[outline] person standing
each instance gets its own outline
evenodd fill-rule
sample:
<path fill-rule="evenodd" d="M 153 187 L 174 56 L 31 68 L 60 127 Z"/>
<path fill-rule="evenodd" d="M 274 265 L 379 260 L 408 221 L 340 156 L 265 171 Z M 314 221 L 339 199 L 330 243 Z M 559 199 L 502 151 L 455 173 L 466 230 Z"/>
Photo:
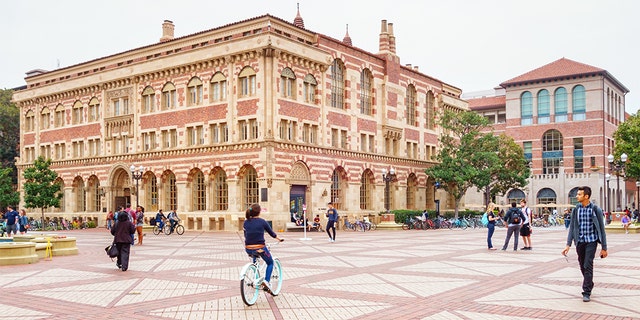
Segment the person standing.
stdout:
<path fill-rule="evenodd" d="M 571 246 L 572 242 L 575 243 L 581 272 L 583 276 L 582 290 L 583 302 L 589 302 L 591 293 L 593 288 L 593 262 L 599 242 L 601 246 L 600 257 L 605 258 L 608 256 L 604 217 L 601 208 L 590 202 L 591 192 L 591 188 L 587 186 L 578 188 L 576 198 L 579 202 L 576 207 L 572 210 L 570 224 L 565 248 L 562 251 L 562 255 L 566 256 Z"/>
<path fill-rule="evenodd" d="M 625 234 L 628 234 L 629 232 L 629 225 L 631 224 L 631 220 L 629 216 L 629 214 L 624 214 L 621 220 L 622 225 L 625 231 Z"/>
<path fill-rule="evenodd" d="M 564 218 L 565 229 L 568 230 L 570 222 L 571 214 L 569 209 L 565 209 L 563 218 Z"/>
<path fill-rule="evenodd" d="M 493 203 L 489 203 L 489 204 L 486 211 L 488 223 L 487 224 L 488 233 L 487 236 L 487 240 L 488 250 L 496 250 L 496 249 L 492 244 L 492 237 L 494 233 L 495 229 L 495 221 L 499 219 L 495 216 L 494 212 L 495 204 Z"/>
<path fill-rule="evenodd" d="M 506 250 L 512 236 L 514 236 L 514 251 L 517 251 L 518 247 L 518 241 L 520 229 L 524 219 L 524 217 L 521 212 L 517 207 L 516 202 L 512 202 L 511 207 L 504 216 L 504 220 L 507 225 L 507 235 L 503 246 L 501 250 L 504 251 Z"/>
<path fill-rule="evenodd" d="M 130 249 L 132 244 L 131 238 L 131 234 L 134 234 L 136 230 L 134 225 L 129 221 L 129 215 L 124 211 L 119 212 L 114 226 L 110 232 L 114 237 L 113 241 L 118 249 L 118 254 L 116 263 L 117 267 L 123 271 L 127 271 L 129 265 Z"/>
<path fill-rule="evenodd" d="M 269 291 L 272 291 L 269 283 L 273 269 L 273 259 L 267 246 L 266 246 L 264 234 L 266 232 L 272 237 L 279 241 L 285 241 L 279 237 L 271 228 L 267 221 L 259 217 L 261 212 L 261 208 L 259 204 L 254 204 L 245 212 L 245 220 L 243 226 L 245 241 L 245 252 L 251 256 L 258 255 L 263 259 L 267 266 L 266 268 L 264 280 L 261 285 Z"/>
<path fill-rule="evenodd" d="M 12 238 L 12 233 L 13 231 L 13 235 L 17 234 L 18 224 L 18 220 L 19 216 L 18 212 L 14 210 L 15 209 L 11 206 L 7 206 L 7 210 L 4 216 L 5 217 L 6 227 L 7 236 Z"/>
<path fill-rule="evenodd" d="M 136 211 L 136 228 L 138 236 L 138 240 L 137 244 L 142 246 L 143 236 L 144 216 L 144 207 L 140 206 L 137 206 Z"/>
<path fill-rule="evenodd" d="M 24 209 L 20 209 L 19 224 L 20 233 L 23 234 L 27 233 L 28 225 L 28 218 Z"/>
<path fill-rule="evenodd" d="M 527 203 L 525 199 L 522 199 L 520 202 L 521 209 L 524 219 L 522 226 L 520 230 L 520 234 L 522 237 L 524 243 L 524 247 L 520 250 L 532 250 L 531 239 L 532 228 L 531 224 L 532 220 L 532 216 L 531 209 L 527 207 Z"/>
<path fill-rule="evenodd" d="M 114 219 L 114 215 L 113 211 L 109 211 L 106 218 L 107 225 L 107 229 L 110 231 L 113 225 Z"/>
<path fill-rule="evenodd" d="M 328 219 L 328 221 L 326 227 L 327 234 L 328 234 L 330 239 L 328 240 L 331 242 L 335 242 L 336 230 L 336 229 L 335 225 L 338 219 L 338 213 L 336 209 L 334 207 L 332 202 L 328 202 L 328 209 L 326 215 Z M 332 230 L 333 234 L 332 236 L 331 232 Z"/>

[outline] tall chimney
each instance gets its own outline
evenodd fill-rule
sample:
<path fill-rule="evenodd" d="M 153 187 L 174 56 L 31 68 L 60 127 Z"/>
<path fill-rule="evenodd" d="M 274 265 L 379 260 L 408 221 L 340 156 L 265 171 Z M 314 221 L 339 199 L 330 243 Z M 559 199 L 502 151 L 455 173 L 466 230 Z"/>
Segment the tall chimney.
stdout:
<path fill-rule="evenodd" d="M 161 38 L 160 37 L 160 42 L 165 42 L 174 39 L 174 31 L 175 27 L 172 21 L 168 20 L 164 20 L 162 27 L 163 34 Z"/>
<path fill-rule="evenodd" d="M 387 20 L 382 20 L 381 23 L 381 31 L 379 37 L 379 53 L 384 53 L 389 51 L 389 38 Z"/>
<path fill-rule="evenodd" d="M 389 50 L 393 53 L 395 54 L 396 52 L 396 43 L 394 34 L 393 29 L 393 23 L 389 23 L 388 25 L 389 35 Z"/>

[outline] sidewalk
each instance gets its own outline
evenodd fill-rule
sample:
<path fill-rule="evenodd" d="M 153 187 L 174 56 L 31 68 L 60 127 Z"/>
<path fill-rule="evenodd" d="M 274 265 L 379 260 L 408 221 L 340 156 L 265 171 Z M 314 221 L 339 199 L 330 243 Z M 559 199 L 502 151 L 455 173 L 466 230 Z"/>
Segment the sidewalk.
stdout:
<path fill-rule="evenodd" d="M 590 303 L 581 300 L 581 276 L 573 247 L 568 262 L 560 254 L 566 239 L 564 227 L 546 229 L 536 228 L 532 237 L 533 250 L 513 252 L 511 243 L 508 251 L 487 251 L 486 246 L 486 229 L 409 231 L 375 231 L 363 233 L 338 231 L 336 243 L 329 243 L 326 233 L 308 233 L 309 241 L 301 241 L 302 232 L 283 233 L 284 243 L 272 250 L 281 259 L 285 278 L 282 292 L 277 298 L 262 294 L 255 306 L 245 307 L 239 295 L 239 269 L 248 261 L 237 234 L 230 232 L 207 233 L 186 232 L 183 236 L 146 234 L 143 246 L 133 246 L 129 271 L 121 272 L 103 251 L 112 238 L 104 229 L 62 231 L 57 233 L 77 237 L 79 255 L 59 257 L 29 265 L 0 267 L 0 286 L 3 296 L 0 306 L 0 319 L 214 319 L 586 319 L 640 319 L 640 234 L 608 234 L 609 258 L 595 260 L 595 286 Z M 499 248 L 505 239 L 505 228 L 497 228 L 493 238 L 495 246 Z"/>

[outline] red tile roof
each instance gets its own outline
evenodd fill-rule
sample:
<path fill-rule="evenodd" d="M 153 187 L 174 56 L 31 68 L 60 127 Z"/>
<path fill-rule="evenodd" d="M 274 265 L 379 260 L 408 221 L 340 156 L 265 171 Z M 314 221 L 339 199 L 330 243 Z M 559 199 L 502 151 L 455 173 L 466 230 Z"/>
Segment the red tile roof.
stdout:
<path fill-rule="evenodd" d="M 479 98 L 467 99 L 470 109 L 476 111 L 481 110 L 501 108 L 506 108 L 506 96 L 502 95 L 501 96 L 485 97 Z"/>

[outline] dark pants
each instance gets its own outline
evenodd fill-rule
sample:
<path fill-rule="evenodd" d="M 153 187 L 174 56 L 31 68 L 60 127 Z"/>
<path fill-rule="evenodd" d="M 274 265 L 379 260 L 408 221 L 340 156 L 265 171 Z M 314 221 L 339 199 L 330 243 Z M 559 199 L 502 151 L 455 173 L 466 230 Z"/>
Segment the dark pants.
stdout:
<path fill-rule="evenodd" d="M 583 276 L 583 285 L 582 283 L 583 294 L 590 295 L 593 287 L 593 263 L 597 246 L 597 242 L 581 242 L 577 244 L 576 249 L 577 254 L 581 272 Z"/>
<path fill-rule="evenodd" d="M 504 244 L 502 250 L 506 250 L 507 248 L 512 235 L 515 237 L 514 242 L 514 250 L 517 250 L 518 246 L 519 235 L 520 229 L 520 225 L 509 225 L 507 231 L 507 236 Z"/>
<path fill-rule="evenodd" d="M 495 224 L 493 223 L 488 223 L 487 226 L 488 230 L 487 241 L 488 249 L 493 248 L 492 241 L 492 239 L 491 239 L 494 233 L 495 229 Z"/>
<path fill-rule="evenodd" d="M 259 255 L 265 262 L 267 266 L 266 268 L 265 275 L 265 281 L 269 282 L 272 274 L 273 268 L 273 263 L 274 265 L 273 259 L 267 247 L 263 247 L 265 248 L 253 250 L 255 249 L 245 249 L 246 253 L 251 256 Z"/>
<path fill-rule="evenodd" d="M 336 231 L 335 226 L 335 221 L 331 220 L 330 219 L 327 223 L 326 228 L 327 234 L 329 235 L 330 239 L 335 240 Z M 333 233 L 333 237 L 332 234 L 330 232 L 331 229 Z"/>
<path fill-rule="evenodd" d="M 117 257 L 117 265 L 121 266 L 122 270 L 125 271 L 128 269 L 129 263 L 130 251 L 131 243 L 116 243 L 116 247 L 118 248 L 119 253 Z"/>

